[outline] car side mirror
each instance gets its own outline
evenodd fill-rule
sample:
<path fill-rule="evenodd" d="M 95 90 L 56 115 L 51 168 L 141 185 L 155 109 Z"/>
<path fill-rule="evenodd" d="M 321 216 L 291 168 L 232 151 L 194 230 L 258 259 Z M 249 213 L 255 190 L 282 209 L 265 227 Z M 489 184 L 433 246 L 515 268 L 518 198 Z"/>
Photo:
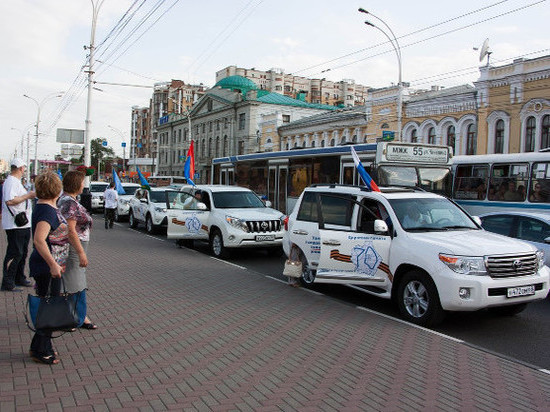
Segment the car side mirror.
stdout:
<path fill-rule="evenodd" d="M 472 216 L 473 221 L 477 224 L 477 225 L 482 226 L 482 222 L 479 216 Z"/>
<path fill-rule="evenodd" d="M 265 201 L 265 206 L 269 208 L 273 207 L 272 206 L 272 202 L 268 200 Z"/>
<path fill-rule="evenodd" d="M 374 232 L 377 234 L 384 234 L 388 233 L 389 229 L 387 223 L 383 220 L 378 219 L 374 221 Z"/>
<path fill-rule="evenodd" d="M 550 237 L 546 237 L 544 240 L 544 243 L 549 244 L 550 244 Z"/>
<path fill-rule="evenodd" d="M 142 203 L 147 203 L 147 199 L 145 199 L 141 198 L 140 201 Z"/>
<path fill-rule="evenodd" d="M 197 205 L 197 210 L 201 210 L 204 211 L 208 210 L 208 209 L 205 203 L 201 202 L 198 202 Z"/>

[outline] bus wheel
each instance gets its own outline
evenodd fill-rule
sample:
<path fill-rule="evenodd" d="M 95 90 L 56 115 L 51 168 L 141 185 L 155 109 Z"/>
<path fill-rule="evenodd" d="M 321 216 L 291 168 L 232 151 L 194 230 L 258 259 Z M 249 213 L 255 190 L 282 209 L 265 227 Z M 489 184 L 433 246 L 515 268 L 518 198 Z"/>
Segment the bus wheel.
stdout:
<path fill-rule="evenodd" d="M 423 326 L 432 326 L 436 325 L 442 321 L 444 317 L 444 313 L 439 300 L 437 289 L 431 278 L 423 272 L 418 270 L 413 270 L 403 276 L 398 287 L 398 292 L 397 303 L 402 316 L 408 321 Z"/>

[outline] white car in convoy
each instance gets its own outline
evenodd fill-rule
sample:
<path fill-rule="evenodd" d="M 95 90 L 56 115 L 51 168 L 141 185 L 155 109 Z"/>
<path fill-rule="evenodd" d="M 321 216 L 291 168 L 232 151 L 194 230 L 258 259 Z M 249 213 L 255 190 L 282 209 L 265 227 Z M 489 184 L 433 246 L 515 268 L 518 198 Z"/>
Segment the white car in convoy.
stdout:
<path fill-rule="evenodd" d="M 483 230 L 479 224 L 479 219 L 471 217 L 446 198 L 435 194 L 400 188 L 381 188 L 382 192 L 367 191 L 364 187 L 336 185 L 314 185 L 303 192 L 285 225 L 284 251 L 289 254 L 291 245 L 297 246 L 302 264 L 302 280 L 305 284 L 318 283 L 336 283 L 357 285 L 366 292 L 395 301 L 404 319 L 420 325 L 435 325 L 443 319 L 445 311 L 472 311 L 488 308 L 505 315 L 511 315 L 521 312 L 529 302 L 546 298 L 549 291 L 550 270 L 544 263 L 544 254 L 533 245 Z"/>
<path fill-rule="evenodd" d="M 282 223 L 283 213 L 269 207 L 270 203 L 264 204 L 260 198 L 249 189 L 235 186 L 217 185 L 202 185 L 200 186 L 184 186 L 180 191 L 167 192 L 168 221 L 167 234 L 168 239 L 177 239 L 179 243 L 191 243 L 195 240 L 203 240 L 209 242 L 212 254 L 217 257 L 227 256 L 229 249 L 238 248 L 263 248 L 274 254 L 282 253 L 282 240 L 283 236 Z"/>
<path fill-rule="evenodd" d="M 166 188 L 153 188 L 149 189 L 140 188 L 136 190 L 135 194 L 129 199 L 129 223 L 130 227 L 135 228 L 140 223 L 144 224 L 148 233 L 153 233 L 162 227 L 166 227 L 167 220 L 166 213 Z"/>
<path fill-rule="evenodd" d="M 96 181 L 91 181 L 90 184 L 91 204 L 92 212 L 97 211 L 103 211 L 104 207 L 104 193 L 110 184 L 106 182 Z"/>
<path fill-rule="evenodd" d="M 130 200 L 134 195 L 137 190 L 141 187 L 139 184 L 133 183 L 121 183 L 122 186 L 126 194 L 118 194 L 117 208 L 115 211 L 115 221 L 119 222 L 124 219 L 128 218 L 129 214 L 129 208 Z"/>

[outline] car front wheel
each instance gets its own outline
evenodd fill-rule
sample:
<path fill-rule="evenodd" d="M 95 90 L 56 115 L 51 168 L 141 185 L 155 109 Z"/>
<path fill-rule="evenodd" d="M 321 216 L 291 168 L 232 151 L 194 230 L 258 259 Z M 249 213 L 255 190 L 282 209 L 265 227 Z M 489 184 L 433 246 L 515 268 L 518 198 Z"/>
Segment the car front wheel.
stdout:
<path fill-rule="evenodd" d="M 146 220 L 146 231 L 150 234 L 151 234 L 155 233 L 156 229 L 154 224 L 150 215 L 147 215 Z"/>
<path fill-rule="evenodd" d="M 210 249 L 213 256 L 220 258 L 224 258 L 228 256 L 227 250 L 224 246 L 223 237 L 221 233 L 218 229 L 215 229 L 212 234 L 210 238 Z"/>
<path fill-rule="evenodd" d="M 398 289 L 398 304 L 401 315 L 408 321 L 423 326 L 432 326 L 436 325 L 442 321 L 444 317 L 444 312 L 441 306 L 436 286 L 428 275 L 421 271 L 415 270 L 404 275 L 399 284 Z"/>

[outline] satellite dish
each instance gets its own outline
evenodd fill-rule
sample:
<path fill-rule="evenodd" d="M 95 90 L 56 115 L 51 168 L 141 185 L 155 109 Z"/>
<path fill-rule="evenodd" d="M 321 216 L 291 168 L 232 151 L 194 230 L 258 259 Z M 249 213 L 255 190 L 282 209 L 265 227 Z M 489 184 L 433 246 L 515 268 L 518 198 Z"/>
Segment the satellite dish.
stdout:
<path fill-rule="evenodd" d="M 483 44 L 480 50 L 479 61 L 481 62 L 486 57 L 484 56 L 488 56 L 487 63 L 488 66 L 489 62 L 489 58 L 491 53 L 489 50 L 489 40 L 487 37 L 483 43 Z"/>

